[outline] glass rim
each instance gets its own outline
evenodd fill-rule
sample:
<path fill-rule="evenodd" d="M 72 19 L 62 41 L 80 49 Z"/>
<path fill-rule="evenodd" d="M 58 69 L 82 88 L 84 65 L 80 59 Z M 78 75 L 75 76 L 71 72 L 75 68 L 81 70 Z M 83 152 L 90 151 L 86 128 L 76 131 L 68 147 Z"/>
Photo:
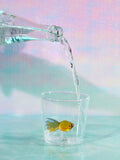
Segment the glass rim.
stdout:
<path fill-rule="evenodd" d="M 41 98 L 48 101 L 61 102 L 77 102 L 86 101 L 90 99 L 90 96 L 87 94 L 81 93 L 79 94 L 85 96 L 85 98 L 82 98 L 78 100 L 79 99 L 68 99 L 70 100 L 66 99 L 60 99 L 48 98 L 44 96 L 48 94 L 49 95 L 53 93 L 57 93 L 55 94 L 59 93 L 72 94 L 76 94 L 76 92 L 70 91 L 48 91 L 46 92 L 42 92 L 41 94 Z"/>

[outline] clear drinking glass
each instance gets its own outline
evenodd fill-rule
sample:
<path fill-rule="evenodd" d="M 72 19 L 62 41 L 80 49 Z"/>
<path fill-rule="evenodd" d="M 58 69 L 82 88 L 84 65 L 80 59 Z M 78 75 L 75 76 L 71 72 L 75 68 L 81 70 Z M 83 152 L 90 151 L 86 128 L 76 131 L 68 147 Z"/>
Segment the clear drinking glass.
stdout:
<path fill-rule="evenodd" d="M 54 91 L 56 92 L 45 92 L 41 94 L 41 95 L 42 115 L 44 135 L 45 141 L 50 144 L 57 145 L 69 145 L 80 144 L 83 140 L 84 132 L 86 124 L 87 114 L 88 110 L 89 96 L 86 94 L 81 93 L 80 96 L 80 100 L 77 100 L 77 97 L 75 92 L 65 91 L 67 92 L 61 91 L 57 91 L 59 92 Z"/>

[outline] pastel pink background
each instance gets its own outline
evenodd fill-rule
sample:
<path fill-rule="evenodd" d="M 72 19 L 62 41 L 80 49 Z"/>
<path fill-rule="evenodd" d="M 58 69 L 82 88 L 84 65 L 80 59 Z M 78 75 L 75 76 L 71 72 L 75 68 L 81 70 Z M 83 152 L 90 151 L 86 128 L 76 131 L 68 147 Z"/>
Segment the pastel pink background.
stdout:
<path fill-rule="evenodd" d="M 71 45 L 73 50 L 73 54 L 76 64 L 79 75 L 82 79 L 81 81 L 84 81 L 88 83 L 80 83 L 83 85 L 81 90 L 91 95 L 90 115 L 91 114 L 120 115 L 120 108 L 119 110 L 120 103 L 120 59 L 120 1 L 118 0 L 59 0 L 26 0 L 22 0 L 18 1 L 14 0 L 0 0 L 0 9 L 25 18 L 36 23 L 42 24 L 55 25 L 61 26 L 64 30 L 64 33 Z M 61 68 L 66 65 L 63 56 L 60 52 L 53 51 L 57 46 L 50 47 L 45 44 L 41 42 L 43 46 L 41 50 L 38 42 L 33 42 L 23 45 L 23 51 L 29 55 L 31 55 L 35 58 L 47 61 L 57 66 L 60 64 Z M 15 106 L 12 113 L 19 113 L 20 108 L 15 110 Z M 51 76 L 50 74 L 45 80 L 47 84 Z M 18 97 L 22 96 L 26 92 L 22 91 Z M 20 113 L 28 113 L 28 107 L 24 112 L 20 111 Z M 9 106 L 8 106 L 3 113 L 7 113 Z M 50 48 L 54 54 L 47 52 Z M 27 92 L 28 100 L 30 97 L 29 92 Z M 62 83 L 69 81 L 66 78 Z M 55 78 L 60 75 L 54 74 Z M 33 104 L 36 102 L 38 100 L 34 99 Z M 5 99 L 1 92 L 1 97 Z M 15 95 L 19 95 L 13 93 L 15 100 Z M 17 93 L 19 89 L 15 89 Z M 36 109 L 33 113 L 37 113 Z M 60 88 L 65 88 L 64 85 Z M 41 54 L 39 52 L 42 50 Z M 55 84 L 54 79 L 53 82 Z"/>

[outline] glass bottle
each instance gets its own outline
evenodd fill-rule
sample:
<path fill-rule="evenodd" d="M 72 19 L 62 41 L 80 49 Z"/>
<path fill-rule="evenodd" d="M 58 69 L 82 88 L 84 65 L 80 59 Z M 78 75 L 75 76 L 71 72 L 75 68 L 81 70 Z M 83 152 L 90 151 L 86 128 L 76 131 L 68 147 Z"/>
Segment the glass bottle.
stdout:
<path fill-rule="evenodd" d="M 33 40 L 43 40 L 54 41 L 58 42 L 60 38 L 63 34 L 63 31 L 61 27 L 53 25 L 52 26 L 46 25 L 36 24 L 29 21 L 23 18 L 22 18 L 15 16 L 3 11 L 0 11 L 0 45 L 10 44 L 18 42 L 30 41 Z"/>

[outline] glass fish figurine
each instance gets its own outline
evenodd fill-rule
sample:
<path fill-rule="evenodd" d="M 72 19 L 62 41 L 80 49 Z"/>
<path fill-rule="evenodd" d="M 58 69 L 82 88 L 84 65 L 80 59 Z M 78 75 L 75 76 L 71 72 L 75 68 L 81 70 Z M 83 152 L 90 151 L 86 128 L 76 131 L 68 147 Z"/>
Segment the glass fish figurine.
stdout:
<path fill-rule="evenodd" d="M 66 132 L 71 130 L 74 126 L 74 124 L 69 121 L 65 120 L 64 120 L 60 122 L 59 122 L 56 120 L 49 118 L 48 119 L 46 122 L 47 129 L 51 132 L 53 132 L 59 129 L 62 131 Z"/>

